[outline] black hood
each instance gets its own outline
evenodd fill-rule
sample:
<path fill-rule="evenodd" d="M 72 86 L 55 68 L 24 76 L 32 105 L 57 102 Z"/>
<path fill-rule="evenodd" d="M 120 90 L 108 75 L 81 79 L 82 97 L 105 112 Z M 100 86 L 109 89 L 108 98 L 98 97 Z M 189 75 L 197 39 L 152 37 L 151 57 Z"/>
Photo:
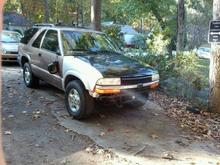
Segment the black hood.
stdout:
<path fill-rule="evenodd" d="M 151 67 L 142 65 L 137 61 L 123 55 L 115 53 L 108 53 L 102 54 L 104 53 L 89 54 L 89 56 L 87 52 L 87 54 L 82 53 L 84 54 L 76 57 L 90 64 L 102 73 L 103 77 L 128 77 L 145 76 L 153 74 L 157 72 L 153 69 Z"/>

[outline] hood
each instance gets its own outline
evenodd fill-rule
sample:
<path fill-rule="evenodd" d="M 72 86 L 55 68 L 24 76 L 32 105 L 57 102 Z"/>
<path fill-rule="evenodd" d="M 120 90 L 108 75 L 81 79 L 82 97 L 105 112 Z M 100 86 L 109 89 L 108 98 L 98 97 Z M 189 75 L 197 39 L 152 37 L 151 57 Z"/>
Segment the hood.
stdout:
<path fill-rule="evenodd" d="M 2 47 L 5 51 L 18 52 L 18 43 L 1 43 L 1 49 Z"/>
<path fill-rule="evenodd" d="M 103 76 L 104 77 L 131 77 L 144 76 L 151 75 L 156 73 L 156 71 L 149 66 L 146 66 L 142 65 L 137 61 L 127 57 L 123 55 L 111 53 L 102 54 L 96 53 L 98 54 L 85 55 L 77 56 L 75 57 L 88 63 L 98 70 Z"/>

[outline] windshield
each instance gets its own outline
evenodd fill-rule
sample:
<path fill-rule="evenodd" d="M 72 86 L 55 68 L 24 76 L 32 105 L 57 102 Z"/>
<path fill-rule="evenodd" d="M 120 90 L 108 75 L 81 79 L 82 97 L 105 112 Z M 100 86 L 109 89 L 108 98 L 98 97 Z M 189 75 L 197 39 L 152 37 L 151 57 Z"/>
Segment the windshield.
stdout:
<path fill-rule="evenodd" d="M 202 47 L 198 49 L 201 51 L 207 52 L 211 52 L 211 49 L 209 48 Z"/>
<path fill-rule="evenodd" d="M 8 43 L 19 43 L 21 38 L 21 35 L 17 33 L 11 32 L 2 32 L 1 37 L 1 42 Z"/>
<path fill-rule="evenodd" d="M 62 31 L 61 35 L 62 35 L 63 46 L 65 55 L 67 55 L 75 51 L 82 51 L 101 52 L 118 52 L 120 51 L 116 44 L 108 38 L 105 34 L 101 34 L 93 32 L 82 32 L 66 31 Z"/>

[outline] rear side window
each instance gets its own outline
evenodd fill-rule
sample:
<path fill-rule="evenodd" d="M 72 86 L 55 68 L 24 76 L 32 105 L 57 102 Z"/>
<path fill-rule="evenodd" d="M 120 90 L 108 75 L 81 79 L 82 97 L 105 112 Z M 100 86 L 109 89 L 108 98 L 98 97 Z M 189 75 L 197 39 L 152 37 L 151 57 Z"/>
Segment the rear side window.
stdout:
<path fill-rule="evenodd" d="M 57 52 L 59 48 L 58 39 L 58 35 L 57 31 L 53 30 L 48 30 L 44 38 L 44 40 L 41 48 L 54 52 Z"/>
<path fill-rule="evenodd" d="M 36 48 L 40 48 L 41 41 L 46 31 L 45 29 L 44 31 L 40 33 L 40 34 L 33 43 L 32 46 Z"/>
<path fill-rule="evenodd" d="M 32 28 L 24 32 L 24 36 L 21 40 L 21 43 L 27 44 L 31 39 L 37 32 L 39 29 L 37 28 Z"/>

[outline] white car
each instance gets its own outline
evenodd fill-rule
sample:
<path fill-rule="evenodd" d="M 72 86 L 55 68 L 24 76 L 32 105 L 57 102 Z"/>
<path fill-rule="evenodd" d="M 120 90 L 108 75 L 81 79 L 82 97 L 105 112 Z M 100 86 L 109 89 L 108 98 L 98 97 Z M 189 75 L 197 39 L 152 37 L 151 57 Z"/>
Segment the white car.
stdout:
<path fill-rule="evenodd" d="M 196 51 L 196 55 L 201 58 L 210 59 L 211 55 L 211 48 L 205 47 L 199 47 Z"/>
<path fill-rule="evenodd" d="M 18 45 L 22 37 L 18 32 L 12 31 L 3 30 L 1 33 L 1 41 L 0 39 L 1 46 L 0 50 L 3 62 L 17 62 L 18 50 Z"/>

